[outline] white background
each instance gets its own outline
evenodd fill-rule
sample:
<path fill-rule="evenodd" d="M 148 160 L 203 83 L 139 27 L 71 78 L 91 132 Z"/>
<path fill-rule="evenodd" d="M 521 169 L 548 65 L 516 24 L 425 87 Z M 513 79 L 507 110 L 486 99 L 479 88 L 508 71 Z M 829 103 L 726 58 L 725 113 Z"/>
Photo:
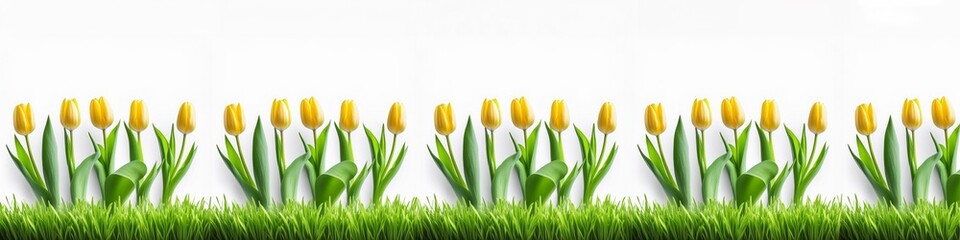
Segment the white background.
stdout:
<path fill-rule="evenodd" d="M 92 151 L 84 135 L 99 132 L 89 124 L 89 99 L 103 95 L 109 99 L 118 120 L 126 120 L 131 99 L 145 99 L 153 122 L 165 128 L 175 120 L 179 103 L 190 100 L 198 112 L 196 132 L 189 137 L 201 146 L 195 162 L 176 194 L 196 198 L 222 197 L 242 203 L 243 194 L 215 151 L 223 137 L 222 112 L 227 103 L 242 102 L 249 130 L 243 136 L 247 151 L 257 113 L 267 117 L 272 98 L 289 98 L 295 121 L 287 139 L 306 131 L 298 121 L 299 99 L 316 95 L 328 120 L 338 118 L 340 100 L 355 98 L 363 123 L 376 126 L 384 122 L 390 103 L 400 101 L 406 105 L 408 129 L 400 138 L 411 146 L 407 161 L 387 191 L 387 196 L 454 201 L 454 195 L 425 150 L 433 137 L 433 106 L 452 101 L 458 120 L 456 150 L 468 115 L 478 116 L 483 98 L 499 97 L 506 118 L 497 136 L 499 158 L 511 154 L 507 132 L 520 133 L 509 121 L 509 99 L 526 95 L 539 118 L 546 119 L 552 99 L 566 99 L 574 123 L 585 127 L 594 122 L 603 101 L 616 103 L 619 126 L 611 138 L 622 146 L 615 163 L 596 193 L 601 197 L 665 200 L 664 194 L 635 148 L 644 135 L 643 107 L 661 101 L 669 123 L 665 141 L 670 144 L 676 116 L 688 117 L 693 98 L 710 98 L 715 124 L 708 131 L 709 155 L 721 154 L 719 133 L 730 134 L 719 118 L 720 99 L 737 95 L 749 119 L 758 119 L 762 99 L 777 99 L 784 123 L 799 129 L 814 101 L 825 102 L 830 126 L 823 136 L 832 147 L 820 174 L 807 191 L 809 196 L 876 199 L 871 188 L 847 152 L 846 145 L 854 143 L 853 109 L 861 102 L 874 102 L 881 130 L 887 116 L 892 114 L 898 128 L 901 105 L 905 97 L 920 97 L 925 115 L 917 142 L 921 158 L 933 152 L 928 133 L 939 133 L 928 116 L 931 99 L 943 95 L 960 102 L 956 82 L 960 77 L 960 2 L 935 0 L 833 1 L 699 1 L 424 1 L 17 1 L 1 0 L 0 5 L 0 110 L 2 144 L 13 144 L 12 108 L 20 102 L 32 102 L 38 127 L 32 138 L 38 144 L 43 120 L 48 113 L 57 121 L 61 98 L 77 98 L 83 110 L 83 124 L 77 133 L 78 158 Z M 3 159 L 0 163 L 0 196 L 32 201 L 33 195 L 12 162 Z M 781 130 L 774 135 L 780 165 L 789 157 L 787 138 Z M 580 154 L 572 131 L 565 132 L 567 159 L 577 160 Z M 150 132 L 143 138 L 149 163 L 157 160 L 156 140 Z M 366 142 L 357 132 L 356 151 L 359 162 L 369 161 Z M 758 162 L 759 152 L 756 134 L 751 139 L 749 163 Z M 330 166 L 338 157 L 335 137 L 331 136 L 327 158 Z M 288 160 L 302 151 L 297 140 L 287 141 Z M 546 135 L 542 136 L 538 166 L 548 161 Z M 126 162 L 126 139 L 120 134 L 118 161 Z M 519 198 L 519 188 L 511 181 L 511 196 Z M 792 176 L 783 197 L 791 199 Z M 729 188 L 724 180 L 721 194 L 729 198 Z M 580 183 L 574 189 L 574 201 L 579 200 Z M 155 202 L 160 194 L 158 180 L 153 195 Z M 369 199 L 369 181 L 362 198 Z M 486 177 L 483 196 L 488 196 Z M 940 197 L 939 185 L 932 192 Z"/>

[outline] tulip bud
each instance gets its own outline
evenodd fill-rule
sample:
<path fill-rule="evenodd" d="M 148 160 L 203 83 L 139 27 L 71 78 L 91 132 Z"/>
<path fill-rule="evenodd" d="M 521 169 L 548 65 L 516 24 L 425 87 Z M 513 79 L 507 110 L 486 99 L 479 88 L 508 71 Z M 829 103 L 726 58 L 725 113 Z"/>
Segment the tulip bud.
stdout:
<path fill-rule="evenodd" d="M 91 117 L 91 121 L 96 128 L 103 130 L 109 127 L 113 124 L 114 117 L 109 105 L 105 98 L 101 96 L 92 100 L 90 105 Z"/>
<path fill-rule="evenodd" d="M 600 131 L 605 134 L 610 134 L 615 130 L 617 125 L 616 116 L 613 104 L 610 102 L 605 102 L 602 106 L 599 114 L 597 126 Z"/>
<path fill-rule="evenodd" d="M 501 122 L 501 113 L 499 104 L 497 99 L 485 99 L 482 106 L 481 121 L 485 128 L 491 130 L 495 130 L 500 126 Z"/>
<path fill-rule="evenodd" d="M 192 104 L 189 102 L 184 102 L 181 106 L 179 110 L 177 121 L 177 127 L 180 132 L 184 134 L 188 134 L 193 132 L 195 128 L 195 115 L 192 110 Z"/>
<path fill-rule="evenodd" d="M 809 130 L 815 134 L 819 134 L 825 131 L 827 127 L 827 118 L 825 114 L 823 104 L 820 102 L 815 102 L 811 108 L 808 119 Z"/>
<path fill-rule="evenodd" d="M 311 130 L 315 130 L 321 126 L 324 122 L 324 118 L 322 110 L 316 102 L 315 97 L 311 97 L 308 99 L 304 99 L 301 101 L 300 110 L 301 120 L 304 126 Z"/>
<path fill-rule="evenodd" d="M 551 112 L 550 125 L 552 129 L 558 132 L 561 132 L 568 128 L 570 124 L 569 116 L 563 100 L 557 100 L 553 101 L 551 108 Z"/>
<path fill-rule="evenodd" d="M 659 103 L 655 104 L 651 104 L 646 107 L 645 116 L 645 126 L 648 133 L 652 135 L 657 136 L 661 134 L 665 131 L 666 127 L 664 123 L 664 118 L 663 116 L 662 105 Z"/>
<path fill-rule="evenodd" d="M 282 132 L 290 126 L 290 113 L 289 106 L 286 99 L 274 99 L 271 110 L 271 122 L 274 127 Z"/>
<path fill-rule="evenodd" d="M 142 100 L 134 100 L 131 104 L 130 111 L 129 124 L 130 128 L 136 132 L 141 132 L 147 128 L 149 124 L 149 117 L 147 109 Z"/>
<path fill-rule="evenodd" d="M 708 100 L 706 99 L 695 99 L 692 109 L 691 118 L 694 126 L 698 129 L 702 131 L 710 127 L 712 123 L 712 115 Z"/>
<path fill-rule="evenodd" d="M 768 100 L 763 101 L 761 113 L 761 119 L 760 124 L 763 129 L 769 132 L 775 131 L 779 127 L 780 123 L 780 115 L 776 104 L 774 100 Z"/>
<path fill-rule="evenodd" d="M 951 106 L 945 96 L 933 100 L 932 109 L 933 121 L 937 127 L 943 129 L 947 129 L 951 127 L 955 122 L 955 115 Z"/>
<path fill-rule="evenodd" d="M 243 117 L 242 109 L 240 103 L 228 105 L 224 111 L 224 127 L 228 134 L 233 136 L 237 136 L 242 133 L 245 129 L 245 125 Z"/>
<path fill-rule="evenodd" d="M 80 110 L 77 103 L 76 99 L 63 99 L 61 107 L 61 113 L 60 118 L 61 124 L 64 128 L 72 131 L 78 128 L 80 124 Z"/>
<path fill-rule="evenodd" d="M 534 114 L 524 97 L 512 99 L 511 106 L 511 113 L 512 121 L 517 128 L 525 130 L 532 126 L 535 120 Z"/>
<path fill-rule="evenodd" d="M 359 125 L 359 116 L 355 106 L 353 100 L 344 100 L 341 105 L 340 120 L 340 128 L 349 133 L 357 129 Z"/>
<path fill-rule="evenodd" d="M 920 104 L 918 99 L 914 98 L 915 99 L 905 99 L 902 112 L 902 123 L 907 129 L 914 130 L 918 129 L 922 124 L 922 117 Z"/>
<path fill-rule="evenodd" d="M 405 118 L 403 110 L 403 106 L 400 102 L 396 102 L 391 105 L 390 111 L 388 115 L 387 127 L 390 132 L 394 134 L 398 134 L 402 133 L 405 129 L 406 125 L 405 124 Z"/>
<path fill-rule="evenodd" d="M 736 129 L 740 127 L 744 124 L 745 119 L 744 114 L 740 105 L 735 97 L 731 97 L 729 98 L 723 99 L 721 107 L 722 119 L 725 125 L 726 126 L 731 129 Z"/>
<path fill-rule="evenodd" d="M 31 107 L 29 103 L 17 105 L 14 110 L 14 128 L 17 133 L 24 136 L 28 135 L 34 131 L 35 129 Z"/>
<path fill-rule="evenodd" d="M 871 103 L 865 103 L 858 106 L 856 110 L 856 127 L 859 133 L 863 135 L 869 135 L 873 133 L 876 129 L 876 123 L 872 105 Z"/>
<path fill-rule="evenodd" d="M 437 132 L 441 135 L 446 136 L 452 133 L 455 129 L 455 120 L 452 105 L 449 103 L 438 105 L 435 110 L 435 127 Z"/>

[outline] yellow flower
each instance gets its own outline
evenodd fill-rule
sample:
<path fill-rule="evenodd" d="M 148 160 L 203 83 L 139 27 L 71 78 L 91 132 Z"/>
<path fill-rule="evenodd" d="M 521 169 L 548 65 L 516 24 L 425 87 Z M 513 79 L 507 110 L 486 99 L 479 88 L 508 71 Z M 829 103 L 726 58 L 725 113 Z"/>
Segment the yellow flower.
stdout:
<path fill-rule="evenodd" d="M 809 130 L 815 134 L 819 134 L 825 131 L 827 127 L 827 118 L 825 114 L 823 104 L 819 102 L 815 102 L 811 108 L 808 119 Z"/>
<path fill-rule="evenodd" d="M 645 123 L 646 129 L 649 134 L 657 136 L 661 134 L 665 131 L 666 127 L 664 123 L 664 118 L 663 116 L 662 105 L 659 103 L 655 104 L 651 104 L 646 107 L 645 114 Z"/>
<path fill-rule="evenodd" d="M 405 117 L 403 109 L 403 105 L 399 102 L 394 102 L 391 107 L 388 116 L 387 126 L 388 130 L 394 134 L 398 134 L 402 133 L 405 129 L 406 125 L 405 124 Z"/>
<path fill-rule="evenodd" d="M 933 100 L 932 109 L 933 121 L 937 127 L 943 129 L 947 129 L 951 127 L 955 122 L 955 115 L 946 97 L 943 97 Z"/>
<path fill-rule="evenodd" d="M 147 109 L 142 100 L 134 100 L 131 104 L 130 111 L 129 124 L 130 128 L 136 132 L 141 132 L 147 128 L 149 124 L 149 117 Z"/>
<path fill-rule="evenodd" d="M 550 125 L 556 132 L 561 132 L 568 128 L 570 124 L 569 116 L 563 100 L 557 100 L 553 101 L 551 108 L 551 112 Z"/>
<path fill-rule="evenodd" d="M 300 110 L 301 120 L 304 126 L 309 129 L 314 130 L 318 128 L 323 124 L 324 120 L 324 116 L 322 110 L 316 102 L 315 97 L 311 97 L 308 99 L 304 99 L 301 101 Z"/>
<path fill-rule="evenodd" d="M 341 105 L 340 120 L 340 128 L 349 133 L 357 129 L 359 125 L 359 116 L 355 106 L 353 100 L 344 100 Z"/>
<path fill-rule="evenodd" d="M 742 109 L 735 96 L 729 98 L 723 99 L 721 107 L 722 118 L 723 122 L 728 128 L 732 129 L 736 129 L 740 127 L 744 124 L 745 119 L 744 114 L 741 109 Z"/>
<path fill-rule="evenodd" d="M 511 106 L 511 113 L 512 121 L 517 128 L 525 130 L 533 125 L 535 119 L 534 114 L 524 97 L 512 99 Z"/>
<path fill-rule="evenodd" d="M 77 103 L 76 99 L 63 99 L 61 107 L 61 113 L 60 118 L 61 124 L 64 128 L 72 131 L 78 128 L 80 124 L 80 110 Z"/>
<path fill-rule="evenodd" d="M 856 110 L 856 127 L 859 133 L 863 135 L 869 135 L 873 133 L 876 129 L 876 123 L 872 103 L 865 103 L 859 105 Z"/>
<path fill-rule="evenodd" d="M 497 129 L 501 123 L 501 113 L 499 104 L 497 99 L 496 98 L 492 99 L 485 99 L 482 106 L 481 119 L 482 123 L 486 129 L 493 130 Z"/>
<path fill-rule="evenodd" d="M 611 133 L 615 130 L 617 125 L 616 116 L 613 104 L 610 102 L 605 102 L 602 106 L 599 115 L 597 124 L 599 129 L 602 133 L 607 134 Z"/>
<path fill-rule="evenodd" d="M 188 134 L 193 132 L 195 128 L 195 115 L 192 110 L 192 104 L 189 102 L 184 102 L 181 106 L 179 110 L 177 121 L 177 127 L 180 132 L 184 134 Z"/>
<path fill-rule="evenodd" d="M 31 107 L 29 103 L 17 105 L 14 110 L 14 128 L 17 133 L 25 136 L 33 132 L 35 129 Z"/>
<path fill-rule="evenodd" d="M 769 132 L 773 132 L 779 127 L 780 123 L 780 115 L 776 104 L 774 100 L 768 100 L 770 99 L 764 101 L 762 105 L 760 126 L 765 130 Z"/>
<path fill-rule="evenodd" d="M 902 123 L 907 129 L 914 130 L 918 129 L 922 124 L 922 117 L 920 104 L 918 99 L 914 98 L 915 99 L 905 99 L 903 106 L 902 115 Z"/>
<path fill-rule="evenodd" d="M 712 123 L 712 115 L 708 100 L 704 98 L 705 99 L 695 99 L 692 109 L 691 118 L 694 126 L 701 131 L 709 128 Z"/>
<path fill-rule="evenodd" d="M 271 110 L 271 122 L 274 127 L 282 132 L 289 127 L 291 123 L 289 106 L 286 99 L 274 99 Z"/>
<path fill-rule="evenodd" d="M 113 123 L 114 117 L 109 105 L 105 98 L 101 96 L 92 100 L 90 106 L 91 117 L 91 121 L 95 127 L 102 130 L 110 127 Z"/>
<path fill-rule="evenodd" d="M 452 105 L 449 103 L 438 105 L 435 110 L 435 127 L 437 132 L 441 135 L 447 136 L 452 133 L 455 129 L 455 120 Z"/>
<path fill-rule="evenodd" d="M 238 103 L 228 105 L 224 111 L 224 126 L 227 133 L 233 136 L 237 136 L 242 133 L 245 129 L 245 125 L 241 105 Z"/>

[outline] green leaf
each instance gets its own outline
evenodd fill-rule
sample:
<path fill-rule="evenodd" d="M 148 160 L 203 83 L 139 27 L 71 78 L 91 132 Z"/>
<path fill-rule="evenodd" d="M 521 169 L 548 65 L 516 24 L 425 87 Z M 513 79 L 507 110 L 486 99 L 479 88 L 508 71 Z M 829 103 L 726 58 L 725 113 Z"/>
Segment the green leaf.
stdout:
<path fill-rule="evenodd" d="M 320 175 L 317 179 L 316 187 L 314 191 L 316 204 L 321 205 L 336 202 L 344 191 L 351 178 L 355 176 L 357 172 L 356 164 L 352 161 L 342 161 L 332 167 L 326 172 Z"/>
<path fill-rule="evenodd" d="M 761 161 L 774 161 L 775 157 L 772 144 L 772 140 L 770 139 L 768 134 L 760 128 L 759 123 L 754 123 L 756 126 L 758 135 L 760 139 L 761 153 Z"/>
<path fill-rule="evenodd" d="M 541 203 L 550 197 L 551 194 L 556 190 L 558 181 L 567 173 L 567 168 L 566 164 L 560 161 L 552 161 L 526 179 L 527 181 L 524 187 L 526 203 L 531 205 L 534 204 Z"/>
<path fill-rule="evenodd" d="M 281 189 L 282 201 L 287 202 L 295 200 L 297 190 L 300 176 L 300 174 L 305 166 L 305 165 L 310 165 L 309 157 L 313 154 L 308 150 L 304 154 L 296 158 L 287 168 L 285 174 L 281 180 Z"/>
<path fill-rule="evenodd" d="M 515 153 L 504 160 L 497 168 L 494 175 L 491 182 L 492 188 L 492 198 L 495 203 L 505 199 L 508 186 L 509 177 L 511 171 L 515 166 L 520 157 L 520 153 Z"/>
<path fill-rule="evenodd" d="M 79 164 L 76 169 L 73 177 L 71 180 L 71 195 L 74 202 L 80 202 L 85 200 L 87 187 L 89 176 L 94 165 L 99 164 L 100 151 L 95 149 L 94 153 L 90 155 Z"/>
<path fill-rule="evenodd" d="M 325 153 L 328 136 L 329 129 L 331 124 L 327 124 L 321 132 L 314 141 L 316 151 L 313 151 L 313 155 L 314 155 L 312 159 L 314 167 L 318 172 L 324 170 L 325 160 Z"/>
<path fill-rule="evenodd" d="M 365 163 L 363 168 L 348 182 L 348 203 L 355 203 L 354 201 L 359 200 L 359 191 L 365 179 L 369 175 L 370 169 L 370 165 L 367 163 Z"/>
<path fill-rule="evenodd" d="M 129 161 L 142 161 L 144 160 L 142 148 L 141 143 L 138 141 L 137 136 L 131 128 L 124 122 L 124 128 L 127 135 L 129 150 Z"/>
<path fill-rule="evenodd" d="M 744 131 L 740 133 L 740 136 L 736 136 L 736 146 L 735 151 L 736 149 L 735 157 L 736 161 L 733 162 L 740 164 L 736 167 L 742 172 L 745 168 L 746 161 L 744 159 L 746 155 L 749 137 L 749 132 L 751 131 L 752 123 L 753 122 L 746 124 Z"/>
<path fill-rule="evenodd" d="M 41 157 L 43 164 L 42 168 L 43 168 L 44 181 L 46 185 L 46 190 L 49 194 L 48 199 L 45 200 L 54 206 L 59 206 L 61 199 L 60 199 L 59 176 L 59 168 L 57 152 L 58 148 L 56 142 L 55 133 L 52 127 L 51 121 L 48 116 L 42 135 L 42 153 Z"/>
<path fill-rule="evenodd" d="M 451 186 L 458 198 L 465 199 L 470 195 L 464 183 L 456 176 L 450 170 L 446 162 L 439 157 L 433 151 L 428 144 L 428 151 L 436 164 L 441 171 L 448 182 Z M 437 143 L 438 148 L 442 148 L 441 144 Z"/>
<path fill-rule="evenodd" d="M 256 198 L 260 196 L 259 192 L 256 187 L 252 180 L 248 178 L 249 173 L 245 173 L 240 171 L 246 171 L 245 168 L 241 169 L 239 165 L 245 165 L 245 162 L 243 162 L 238 159 L 231 159 L 236 158 L 235 153 L 230 156 L 225 155 L 218 145 L 218 151 L 224 163 L 228 168 L 234 176 L 240 186 L 248 198 Z M 227 152 L 233 152 L 233 150 L 228 140 Z"/>
<path fill-rule="evenodd" d="M 471 201 L 475 204 L 480 204 L 482 200 L 480 189 L 480 178 L 481 172 L 480 161 L 478 153 L 478 147 L 472 123 L 472 119 L 468 117 L 467 125 L 464 132 L 463 145 L 463 167 L 464 175 L 467 187 L 471 194 Z"/>
<path fill-rule="evenodd" d="M 928 158 L 924 160 L 917 170 L 913 180 L 913 194 L 914 202 L 918 203 L 927 199 L 929 189 L 929 185 L 932 176 L 933 170 L 939 166 L 942 167 L 942 162 L 940 162 L 941 152 L 936 152 Z"/>
<path fill-rule="evenodd" d="M 100 157 L 104 157 L 104 161 L 108 164 L 105 167 L 108 172 L 113 171 L 115 162 L 113 160 L 115 155 L 116 145 L 116 139 L 118 131 L 120 124 L 118 123 L 109 133 L 105 143 L 104 142 L 105 154 Z"/>
<path fill-rule="evenodd" d="M 732 165 L 729 161 L 731 154 L 728 150 L 727 152 L 719 157 L 713 161 L 707 169 L 702 179 L 702 192 L 704 203 L 716 199 L 718 186 L 719 186 L 720 178 L 725 167 L 725 166 Z M 727 174 L 733 174 L 732 172 Z"/>
<path fill-rule="evenodd" d="M 149 201 L 149 195 L 151 187 L 158 173 L 159 173 L 160 163 L 155 163 L 153 167 L 149 170 L 147 175 L 146 175 L 139 184 L 136 195 L 137 193 L 138 205 L 140 202 L 138 201 Z"/>
<path fill-rule="evenodd" d="M 561 134 L 548 127 L 547 131 L 550 144 L 550 161 L 564 161 L 565 159 L 563 151 L 562 141 L 561 143 L 558 135 Z"/>
<path fill-rule="evenodd" d="M 689 150 L 685 132 L 683 125 L 682 118 L 678 117 L 677 125 L 674 137 L 674 143 L 673 156 L 674 170 L 676 174 L 676 179 L 680 193 L 680 201 L 683 206 L 692 206 L 693 202 L 692 185 L 689 162 L 688 151 Z"/>
<path fill-rule="evenodd" d="M 900 188 L 900 166 L 899 145 L 893 124 L 892 117 L 889 117 L 884 139 L 884 164 L 886 180 L 893 199 L 890 199 L 895 206 L 900 206 L 903 200 Z"/>
<path fill-rule="evenodd" d="M 954 173 L 950 175 L 947 181 L 946 187 L 947 191 L 944 193 L 945 201 L 948 205 L 952 205 L 960 202 L 960 173 Z"/>
<path fill-rule="evenodd" d="M 864 174 L 868 181 L 874 189 L 879 199 L 883 200 L 888 198 L 889 193 L 883 181 L 875 178 L 874 176 L 870 171 L 869 166 L 866 164 L 870 164 L 863 161 L 858 155 L 853 152 L 852 148 L 848 144 L 848 149 L 858 167 L 859 167 Z M 858 142 L 859 145 L 863 145 L 859 141 Z"/>
<path fill-rule="evenodd" d="M 773 161 L 761 161 L 761 162 L 748 170 L 740 176 L 738 177 L 735 198 L 738 205 L 745 204 L 755 204 L 766 189 L 771 180 L 775 177 L 778 172 L 778 165 Z"/>
<path fill-rule="evenodd" d="M 569 195 L 572 189 L 574 183 L 576 179 L 577 175 L 579 175 L 582 169 L 582 165 L 580 163 L 576 163 L 572 170 L 561 180 L 559 184 L 560 186 L 558 190 L 558 195 L 560 195 L 562 199 L 569 199 Z"/>
<path fill-rule="evenodd" d="M 109 205 L 125 202 L 133 192 L 136 185 L 145 175 L 147 170 L 146 167 L 142 161 L 133 161 L 124 165 L 116 171 L 108 176 L 106 181 L 105 196 L 104 202 Z"/>
<path fill-rule="evenodd" d="M 340 146 L 340 161 L 354 161 L 354 158 L 352 149 L 352 145 L 349 138 L 348 133 L 342 130 L 339 125 L 335 125 L 336 131 L 338 135 L 338 138 Z"/>
<path fill-rule="evenodd" d="M 269 160 L 266 140 L 265 137 L 263 128 L 259 116 L 257 122 L 254 132 L 252 150 L 252 155 L 254 178 L 259 194 L 257 198 L 259 202 L 262 206 L 269 206 L 271 201 L 270 194 L 270 189 L 269 168 L 268 166 Z"/>

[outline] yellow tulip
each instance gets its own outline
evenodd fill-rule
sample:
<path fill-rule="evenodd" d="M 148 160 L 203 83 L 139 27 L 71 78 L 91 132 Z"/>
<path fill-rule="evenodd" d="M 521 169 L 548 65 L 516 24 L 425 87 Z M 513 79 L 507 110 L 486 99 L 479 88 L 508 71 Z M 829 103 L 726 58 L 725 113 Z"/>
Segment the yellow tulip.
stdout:
<path fill-rule="evenodd" d="M 147 109 L 142 100 L 134 100 L 131 104 L 130 111 L 129 124 L 130 128 L 136 132 L 141 132 L 147 128 L 149 124 L 149 117 Z"/>
<path fill-rule="evenodd" d="M 568 128 L 570 124 L 569 116 L 563 100 L 557 100 L 553 101 L 551 108 L 551 112 L 550 125 L 552 129 L 558 132 L 561 132 Z"/>
<path fill-rule="evenodd" d="M 274 99 L 271 110 L 271 122 L 274 127 L 282 132 L 289 127 L 291 123 L 289 106 L 286 99 Z"/>
<path fill-rule="evenodd" d="M 666 129 L 663 116 L 662 105 L 659 103 L 655 104 L 651 104 L 646 107 L 645 116 L 645 126 L 648 133 L 652 135 L 657 136 L 663 133 Z"/>
<path fill-rule="evenodd" d="M 227 133 L 233 136 L 237 136 L 242 133 L 245 129 L 245 125 L 241 105 L 238 103 L 228 105 L 224 111 L 224 126 Z"/>
<path fill-rule="evenodd" d="M 435 127 L 437 132 L 441 135 L 446 136 L 452 133 L 455 129 L 455 120 L 452 105 L 449 103 L 438 105 L 435 110 Z"/>
<path fill-rule="evenodd" d="M 399 102 L 394 102 L 391 107 L 388 116 L 387 126 L 388 130 L 394 134 L 398 134 L 402 133 L 405 129 L 406 125 L 405 124 L 405 117 L 403 109 L 403 105 Z"/>
<path fill-rule="evenodd" d="M 943 129 L 947 129 L 951 127 L 955 122 L 955 115 L 951 106 L 946 97 L 942 97 L 933 100 L 932 109 L 933 121 L 937 127 Z"/>
<path fill-rule="evenodd" d="M 195 128 L 195 115 L 192 109 L 192 104 L 189 102 L 184 102 L 181 106 L 179 110 L 177 121 L 177 127 L 180 132 L 184 134 L 188 134 L 193 132 Z"/>
<path fill-rule="evenodd" d="M 774 100 L 768 100 L 770 99 L 764 101 L 762 105 L 760 126 L 765 130 L 769 132 L 772 132 L 779 128 L 780 122 L 780 115 L 776 104 Z"/>
<path fill-rule="evenodd" d="M 694 126 L 701 131 L 709 128 L 712 123 L 712 115 L 708 100 L 706 99 L 695 99 L 692 109 L 691 118 Z"/>
<path fill-rule="evenodd" d="M 534 114 L 524 97 L 512 99 L 511 106 L 511 113 L 512 121 L 516 127 L 520 129 L 525 130 L 532 126 L 535 120 Z"/>
<path fill-rule="evenodd" d="M 922 124 L 922 117 L 920 104 L 918 99 L 914 98 L 915 99 L 905 99 L 903 106 L 902 115 L 902 123 L 907 129 L 914 130 L 918 129 Z"/>
<path fill-rule="evenodd" d="M 865 103 L 858 106 L 856 110 L 856 127 L 859 133 L 863 135 L 869 135 L 873 133 L 876 129 L 876 123 L 872 103 Z"/>
<path fill-rule="evenodd" d="M 96 128 L 103 130 L 109 127 L 113 124 L 114 117 L 109 105 L 105 98 L 101 96 L 92 100 L 90 106 L 91 117 L 91 121 Z"/>
<path fill-rule="evenodd" d="M 814 103 L 810 111 L 808 119 L 809 130 L 815 134 L 819 134 L 825 131 L 827 127 L 827 118 L 825 114 L 823 104 L 819 102 Z"/>
<path fill-rule="evenodd" d="M 76 99 L 63 99 L 61 107 L 61 113 L 60 118 L 61 124 L 64 128 L 72 131 L 78 128 L 80 124 L 80 110 L 77 103 Z"/>
<path fill-rule="evenodd" d="M 728 128 L 732 129 L 736 129 L 740 127 L 744 124 L 745 119 L 744 114 L 741 109 L 742 109 L 735 96 L 729 98 L 723 99 L 721 107 L 722 119 L 724 123 Z"/>
<path fill-rule="evenodd" d="M 300 110 L 301 120 L 304 126 L 311 130 L 315 130 L 323 124 L 324 120 L 324 116 L 320 107 L 313 96 L 308 99 L 304 99 L 301 101 Z"/>
<path fill-rule="evenodd" d="M 24 136 L 28 135 L 34 131 L 35 129 L 31 107 L 29 103 L 17 105 L 14 110 L 14 128 L 17 133 Z"/>
<path fill-rule="evenodd" d="M 600 131 L 605 134 L 610 134 L 615 130 L 617 125 L 616 116 L 613 104 L 610 102 L 605 102 L 602 106 L 599 114 L 597 126 Z"/>
<path fill-rule="evenodd" d="M 341 105 L 340 120 L 340 128 L 349 133 L 357 129 L 359 125 L 359 116 L 354 103 L 353 100 L 344 100 Z"/>
<path fill-rule="evenodd" d="M 501 123 L 501 113 L 499 104 L 497 99 L 495 98 L 493 99 L 485 99 L 482 106 L 481 119 L 482 123 L 486 129 L 490 130 L 494 130 L 498 128 Z"/>

